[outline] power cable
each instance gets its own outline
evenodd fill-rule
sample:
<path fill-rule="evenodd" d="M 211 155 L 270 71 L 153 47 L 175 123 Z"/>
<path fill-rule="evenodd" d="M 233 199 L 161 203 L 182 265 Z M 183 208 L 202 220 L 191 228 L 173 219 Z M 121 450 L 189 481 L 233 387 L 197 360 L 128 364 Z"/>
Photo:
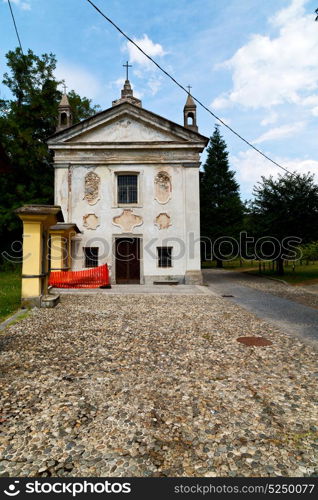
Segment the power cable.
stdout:
<path fill-rule="evenodd" d="M 161 71 L 186 93 L 189 94 L 188 90 L 181 84 L 169 73 L 162 67 L 150 56 L 133 40 L 114 22 L 94 4 L 91 0 L 87 0 L 95 10 L 111 24 L 118 31 L 131 43 Z M 192 98 L 204 109 L 235 135 L 250 147 L 266 159 L 290 175 L 294 175 L 294 174 L 271 158 L 259 149 L 237 132 L 214 113 L 198 99 L 191 94 Z"/>
<path fill-rule="evenodd" d="M 10 8 L 11 15 L 14 25 L 15 30 L 20 47 L 22 54 L 24 57 L 24 53 L 21 42 L 17 27 L 15 19 L 10 0 L 8 0 L 9 10 Z"/>

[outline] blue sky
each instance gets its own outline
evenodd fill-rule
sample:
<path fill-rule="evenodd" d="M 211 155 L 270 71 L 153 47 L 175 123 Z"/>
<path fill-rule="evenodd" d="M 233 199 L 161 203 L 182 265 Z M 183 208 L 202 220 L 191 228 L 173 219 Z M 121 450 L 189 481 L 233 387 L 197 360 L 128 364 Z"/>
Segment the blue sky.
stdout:
<path fill-rule="evenodd" d="M 318 137 L 318 24 L 314 22 L 314 11 L 318 4 L 317 0 L 192 0 L 95 0 L 96 4 L 178 80 L 185 86 L 191 83 L 192 93 L 241 134 L 275 160 L 291 170 L 318 173 L 317 141 Z M 58 58 L 57 76 L 65 81 L 69 87 L 88 97 L 105 109 L 119 96 L 124 77 L 123 63 L 128 59 L 133 65 L 130 77 L 136 96 L 142 99 L 144 107 L 179 123 L 183 122 L 184 93 L 147 61 L 84 0 L 11 0 L 24 49 L 30 48 L 37 54 L 52 52 Z M 241 194 L 244 199 L 251 197 L 253 185 L 264 175 L 277 175 L 278 169 L 243 143 L 222 126 L 221 132 L 227 142 L 231 163 L 241 187 Z M 10 16 L 7 0 L 0 0 L 1 44 L 0 54 L 1 74 L 5 69 L 5 53 L 18 45 Z M 215 121 L 204 109 L 198 109 L 199 131 L 209 137 L 213 132 Z M 2 98 L 8 97 L 8 91 L 2 85 L 0 92 Z"/>

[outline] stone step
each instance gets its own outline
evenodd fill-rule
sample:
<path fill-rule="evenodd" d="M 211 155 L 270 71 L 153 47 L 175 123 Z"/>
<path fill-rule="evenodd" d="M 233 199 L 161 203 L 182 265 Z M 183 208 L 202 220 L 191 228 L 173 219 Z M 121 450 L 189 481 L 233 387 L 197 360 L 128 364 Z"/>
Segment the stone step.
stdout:
<path fill-rule="evenodd" d="M 154 281 L 153 284 L 156 285 L 178 285 L 181 283 L 177 280 L 166 280 L 164 281 Z"/>
<path fill-rule="evenodd" d="M 60 295 L 56 294 L 50 294 L 48 295 L 43 295 L 41 299 L 41 307 L 48 308 L 52 308 L 56 306 L 59 303 L 60 299 Z"/>

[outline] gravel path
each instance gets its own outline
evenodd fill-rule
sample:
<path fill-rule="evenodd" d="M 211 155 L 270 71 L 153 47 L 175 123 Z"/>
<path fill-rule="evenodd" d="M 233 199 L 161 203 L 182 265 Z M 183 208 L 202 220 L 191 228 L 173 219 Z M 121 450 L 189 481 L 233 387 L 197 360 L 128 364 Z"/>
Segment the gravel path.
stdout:
<path fill-rule="evenodd" d="M 29 316 L 0 335 L 1 396 L 0 475 L 5 476 L 249 476 L 309 476 L 317 473 L 317 377 L 316 354 L 307 346 L 289 337 L 227 300 L 205 294 L 189 296 L 128 295 L 64 296 L 55 310 L 33 310 Z M 242 335 L 264 336 L 273 342 L 270 347 L 248 347 L 235 340 Z"/>
<path fill-rule="evenodd" d="M 294 296 L 298 297 L 299 290 L 293 292 L 293 288 L 275 281 L 265 279 L 243 274 L 236 271 L 218 270 L 210 270 L 204 272 L 204 277 L 208 284 L 210 290 L 219 295 L 233 295 L 228 300 L 235 302 L 261 318 L 271 322 L 287 334 L 299 336 L 305 341 L 309 341 L 318 350 L 318 310 L 293 300 Z M 284 296 L 283 289 L 287 289 Z"/>
<path fill-rule="evenodd" d="M 202 271 L 204 276 L 207 281 L 213 280 L 217 282 L 224 279 L 228 279 L 234 284 L 245 286 L 248 286 L 254 289 L 270 293 L 276 296 L 291 300 L 298 303 L 317 309 L 318 309 L 318 288 L 316 289 L 314 285 L 302 286 L 297 286 L 287 285 L 277 280 L 269 279 L 245 272 L 237 270 L 234 271 L 210 269 Z"/>

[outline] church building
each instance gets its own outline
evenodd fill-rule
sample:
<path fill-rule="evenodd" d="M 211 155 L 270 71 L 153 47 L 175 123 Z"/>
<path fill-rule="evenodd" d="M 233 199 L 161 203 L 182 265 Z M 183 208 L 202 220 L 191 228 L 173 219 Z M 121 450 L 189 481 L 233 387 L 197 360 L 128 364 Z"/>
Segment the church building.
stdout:
<path fill-rule="evenodd" d="M 209 140 L 198 132 L 195 103 L 189 93 L 184 109 L 184 125 L 182 126 L 143 108 L 140 100 L 134 97 L 128 77 L 121 91 L 121 97 L 113 102 L 111 107 L 77 124 L 72 125 L 72 112 L 66 93 L 60 102 L 57 132 L 48 141 L 49 148 L 54 151 L 55 183 L 55 204 L 61 206 L 65 223 L 76 224 L 80 231 L 72 239 L 72 271 L 81 270 L 107 264 L 110 270 L 112 284 L 150 284 L 158 282 L 201 283 L 199 177 L 200 155 Z"/>

